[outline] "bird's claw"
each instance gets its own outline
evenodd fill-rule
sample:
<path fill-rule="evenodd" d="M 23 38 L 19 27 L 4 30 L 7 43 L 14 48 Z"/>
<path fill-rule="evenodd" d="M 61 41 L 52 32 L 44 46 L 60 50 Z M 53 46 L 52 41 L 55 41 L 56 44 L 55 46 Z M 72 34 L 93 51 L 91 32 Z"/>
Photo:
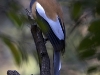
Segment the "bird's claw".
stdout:
<path fill-rule="evenodd" d="M 48 38 L 45 38 L 44 41 L 45 45 L 48 40 Z"/>

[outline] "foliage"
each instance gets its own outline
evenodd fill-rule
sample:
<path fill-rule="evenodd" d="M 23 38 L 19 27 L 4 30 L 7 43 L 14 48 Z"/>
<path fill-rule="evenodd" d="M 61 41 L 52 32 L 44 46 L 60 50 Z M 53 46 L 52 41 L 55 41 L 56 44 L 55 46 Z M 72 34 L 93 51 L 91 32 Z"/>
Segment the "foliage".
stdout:
<path fill-rule="evenodd" d="M 72 17 L 76 22 L 77 20 L 80 16 L 82 8 L 82 3 L 79 1 L 75 2 L 72 4 L 72 12 L 71 10 L 72 14 Z"/>
<path fill-rule="evenodd" d="M 90 74 L 94 72 L 99 72 L 100 70 L 100 65 L 95 65 L 90 67 L 89 67 L 87 71 L 87 74 Z"/>
<path fill-rule="evenodd" d="M 79 58 L 82 60 L 89 60 L 93 58 L 98 58 L 96 59 L 100 60 L 100 53 L 99 49 L 100 45 L 100 16 L 99 18 L 100 12 L 100 0 L 78 0 L 80 1 L 75 1 L 74 6 L 74 8 L 72 12 L 73 12 L 72 14 L 73 16 L 72 17 L 76 22 L 77 20 L 80 15 L 81 14 L 78 14 L 82 12 L 81 8 L 83 8 L 83 10 L 87 9 L 88 8 L 92 9 L 91 10 L 94 14 L 94 19 L 90 22 L 90 26 L 88 28 L 88 32 L 89 32 L 85 38 L 83 38 L 83 39 L 80 43 L 77 49 L 77 53 Z M 97 66 L 94 66 L 96 67 L 91 69 L 89 68 L 87 73 L 89 73 L 93 71 L 91 70 L 96 70 L 97 68 Z M 78 8 L 77 10 L 75 9 Z M 100 67 L 99 65 L 98 67 Z"/>
<path fill-rule="evenodd" d="M 26 21 L 28 21 L 26 16 L 22 13 L 18 13 L 22 10 L 22 7 L 20 3 L 16 0 L 9 0 L 4 2 L 1 0 L 0 3 L 1 1 L 3 5 L 0 7 L 1 9 L 2 7 L 2 10 L 6 16 L 7 16 L 10 21 L 12 21 L 12 22 L 16 29 L 17 28 L 20 32 L 20 30 L 23 25 L 24 24 L 28 22 Z M 22 61 L 27 61 L 28 59 L 28 55 L 26 51 L 22 46 L 20 42 L 19 44 L 19 41 L 15 40 L 12 40 L 15 38 L 13 38 L 8 35 L 4 34 L 0 32 L 0 39 L 2 39 L 2 40 L 8 47 L 12 54 L 14 59 L 15 59 L 16 64 L 19 66 L 22 64 Z"/>
<path fill-rule="evenodd" d="M 100 59 L 100 53 L 98 47 L 100 47 L 100 34 L 99 36 L 100 32 L 100 28 L 99 30 L 100 26 L 100 19 L 97 19 L 93 21 L 90 23 L 89 29 L 88 27 L 89 34 L 81 41 L 77 51 L 80 59 L 82 60 L 86 59 L 97 58 L 99 61 Z M 90 70 L 87 71 L 92 72 Z M 96 69 L 98 68 L 93 68 Z M 99 65 L 99 67 L 100 67 L 100 66 Z"/>
<path fill-rule="evenodd" d="M 2 36 L 1 37 L 3 42 L 8 46 L 10 50 L 13 55 L 13 56 L 15 59 L 17 65 L 20 65 L 21 61 L 21 56 L 18 49 L 12 41 L 11 43 L 11 40 L 6 37 Z"/>
<path fill-rule="evenodd" d="M 9 3 L 9 6 L 10 10 L 9 8 L 7 12 L 6 10 L 6 13 L 8 17 L 14 24 L 16 26 L 20 28 L 21 28 L 23 24 L 24 24 L 28 21 L 25 15 L 22 14 L 24 13 L 19 13 L 20 10 L 22 10 L 22 7 L 20 3 L 15 0 L 13 0 L 13 1 Z"/>

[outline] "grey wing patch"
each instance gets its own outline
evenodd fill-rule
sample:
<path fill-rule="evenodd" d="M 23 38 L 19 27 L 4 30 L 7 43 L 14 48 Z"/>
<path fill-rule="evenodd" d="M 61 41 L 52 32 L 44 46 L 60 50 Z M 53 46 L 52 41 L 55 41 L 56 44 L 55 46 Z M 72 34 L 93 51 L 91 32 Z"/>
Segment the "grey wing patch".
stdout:
<path fill-rule="evenodd" d="M 36 9 L 36 14 L 37 18 L 42 20 L 43 23 L 44 21 L 46 28 L 47 26 L 48 30 L 47 32 L 42 32 L 45 34 L 43 35 L 47 35 L 46 36 L 50 41 L 55 50 L 58 51 L 62 50 L 64 47 L 63 48 L 64 40 L 59 40 L 59 39 L 55 34 L 51 28 L 49 24 L 44 18 L 40 16 L 37 10 Z M 41 27 L 40 29 L 42 30 Z"/>

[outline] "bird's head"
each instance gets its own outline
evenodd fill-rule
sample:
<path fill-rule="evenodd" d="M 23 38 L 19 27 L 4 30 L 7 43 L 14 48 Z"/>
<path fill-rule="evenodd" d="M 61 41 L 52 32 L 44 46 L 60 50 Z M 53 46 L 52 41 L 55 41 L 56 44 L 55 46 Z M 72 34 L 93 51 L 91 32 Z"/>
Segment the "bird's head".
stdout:
<path fill-rule="evenodd" d="M 31 0 L 30 5 L 30 9 L 32 9 L 32 6 L 36 0 Z"/>

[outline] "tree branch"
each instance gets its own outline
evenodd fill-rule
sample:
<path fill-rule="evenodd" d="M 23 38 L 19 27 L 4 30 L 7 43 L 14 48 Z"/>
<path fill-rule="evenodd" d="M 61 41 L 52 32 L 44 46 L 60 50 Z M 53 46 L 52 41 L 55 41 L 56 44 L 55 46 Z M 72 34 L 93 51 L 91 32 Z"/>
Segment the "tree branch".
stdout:
<path fill-rule="evenodd" d="M 31 14 L 28 10 L 26 11 L 30 13 L 28 13 L 28 18 L 31 22 L 30 21 L 31 25 L 31 32 L 35 43 L 38 55 L 40 68 L 40 75 L 51 75 L 50 72 L 50 61 L 46 48 L 44 41 L 44 38 L 43 38 L 41 30 L 38 28 L 36 23 L 31 23 L 35 21 L 31 18 L 33 17 L 29 17 L 32 15 Z"/>
<path fill-rule="evenodd" d="M 42 33 L 38 27 L 36 26 L 38 25 L 31 25 L 31 32 L 35 43 L 38 55 L 40 68 L 40 75 L 51 75 L 50 72 L 50 62 L 49 57 L 47 53 L 47 52 L 44 41 L 42 34 Z"/>

